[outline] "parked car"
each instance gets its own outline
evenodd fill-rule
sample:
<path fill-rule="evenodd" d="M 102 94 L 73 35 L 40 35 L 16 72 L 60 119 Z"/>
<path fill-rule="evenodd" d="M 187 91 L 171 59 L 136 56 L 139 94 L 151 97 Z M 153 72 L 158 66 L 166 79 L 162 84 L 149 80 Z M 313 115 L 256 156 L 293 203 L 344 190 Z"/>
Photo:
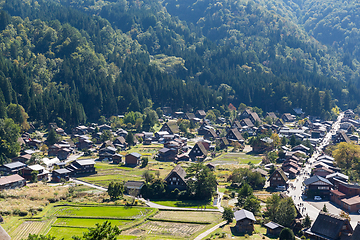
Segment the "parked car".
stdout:
<path fill-rule="evenodd" d="M 314 196 L 314 200 L 319 201 L 323 199 L 319 196 Z"/>
<path fill-rule="evenodd" d="M 276 187 L 276 190 L 279 191 L 285 191 L 286 189 L 286 187 L 284 186 L 280 186 Z"/>

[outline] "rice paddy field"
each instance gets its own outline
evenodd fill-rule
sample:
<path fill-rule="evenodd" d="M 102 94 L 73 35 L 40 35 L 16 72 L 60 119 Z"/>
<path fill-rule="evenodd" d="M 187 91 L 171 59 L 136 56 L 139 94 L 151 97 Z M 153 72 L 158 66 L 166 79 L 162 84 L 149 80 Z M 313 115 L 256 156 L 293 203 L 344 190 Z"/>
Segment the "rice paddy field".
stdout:
<path fill-rule="evenodd" d="M 108 221 L 114 226 L 118 226 L 122 232 L 116 239 L 192 239 L 199 233 L 209 228 L 215 224 L 221 221 L 221 213 L 217 212 L 174 211 L 161 211 L 146 207 L 111 206 L 107 205 L 73 205 L 69 206 L 59 205 L 51 205 L 41 213 L 36 215 L 31 218 L 18 218 L 13 222 L 14 227 L 7 230 L 13 240 L 20 240 L 25 238 L 30 234 L 40 234 L 54 236 L 58 239 L 70 239 L 74 236 L 82 236 L 83 232 L 87 232 L 89 228 L 94 227 L 98 224 L 102 224 L 104 221 Z"/>

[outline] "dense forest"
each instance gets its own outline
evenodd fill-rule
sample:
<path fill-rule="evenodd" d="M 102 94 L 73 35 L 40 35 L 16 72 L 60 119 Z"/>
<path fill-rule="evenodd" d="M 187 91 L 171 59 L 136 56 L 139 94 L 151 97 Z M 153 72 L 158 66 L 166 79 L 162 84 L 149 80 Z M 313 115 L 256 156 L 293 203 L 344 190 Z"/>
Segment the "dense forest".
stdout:
<path fill-rule="evenodd" d="M 231 103 L 236 107 L 241 103 L 268 111 L 286 112 L 299 107 L 309 114 L 330 119 L 332 107 L 355 108 L 360 104 L 359 59 L 358 23 L 356 12 L 359 7 L 355 4 L 328 3 L 317 1 L 286 1 L 274 0 L 224 1 L 166 0 L 162 2 L 151 0 L 136 1 L 130 0 L 89 1 L 75 0 L 5 0 L 1 2 L 0 25 L 0 117 L 7 117 L 6 108 L 11 104 L 20 104 L 28 114 L 31 121 L 42 123 L 61 120 L 71 125 L 97 120 L 101 116 L 109 117 L 131 111 L 142 111 L 146 108 L 167 106 L 185 111 L 214 108 L 221 109 Z"/>

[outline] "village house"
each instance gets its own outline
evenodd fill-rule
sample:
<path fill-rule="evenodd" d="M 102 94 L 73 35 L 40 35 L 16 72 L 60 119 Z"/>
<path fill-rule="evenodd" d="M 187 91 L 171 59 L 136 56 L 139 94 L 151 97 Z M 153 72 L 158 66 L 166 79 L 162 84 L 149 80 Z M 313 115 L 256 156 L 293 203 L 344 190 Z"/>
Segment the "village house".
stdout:
<path fill-rule="evenodd" d="M 63 168 L 61 169 L 57 169 L 52 171 L 52 181 L 57 182 L 61 182 L 61 179 L 65 179 L 63 180 L 68 181 L 70 178 L 71 171 L 67 169 Z"/>
<path fill-rule="evenodd" d="M 196 117 L 202 119 L 206 117 L 206 112 L 203 110 L 197 110 L 195 114 Z"/>
<path fill-rule="evenodd" d="M 224 149 L 228 147 L 230 145 L 229 142 L 226 137 L 221 137 L 221 138 L 216 141 L 218 141 L 218 145 L 220 149 Z"/>
<path fill-rule="evenodd" d="M 180 132 L 179 128 L 176 121 L 169 121 L 165 123 L 164 123 L 160 130 L 158 131 L 161 132 L 165 131 L 168 132 L 170 134 L 176 134 Z"/>
<path fill-rule="evenodd" d="M 142 188 L 145 184 L 145 182 L 143 181 L 127 181 L 124 185 L 127 194 L 128 194 L 132 196 L 139 196 Z"/>
<path fill-rule="evenodd" d="M 98 127 L 99 131 L 102 132 L 106 130 L 111 131 L 111 126 L 107 125 L 108 124 L 104 124 L 99 126 Z"/>
<path fill-rule="evenodd" d="M 187 185 L 185 177 L 186 177 L 186 173 L 184 169 L 179 165 L 177 165 L 167 176 L 164 180 L 167 184 L 168 189 L 171 191 L 177 188 L 180 191 L 186 190 L 187 189 Z"/>
<path fill-rule="evenodd" d="M 294 152 L 298 150 L 299 150 L 306 153 L 308 155 L 310 152 L 310 148 L 303 145 L 304 144 L 299 144 L 301 145 L 298 145 L 292 148 L 293 153 Z"/>
<path fill-rule="evenodd" d="M 25 155 L 21 155 L 12 159 L 13 163 L 14 162 L 18 161 L 24 163 L 28 162 L 31 158 L 32 155 L 28 154 L 23 154 Z"/>
<path fill-rule="evenodd" d="M 236 226 L 235 226 L 237 231 L 243 233 L 252 233 L 254 230 L 254 224 L 256 221 L 256 220 L 252 212 L 243 209 L 240 210 L 235 212 L 234 214 L 236 222 Z"/>
<path fill-rule="evenodd" d="M 350 118 L 351 119 L 355 117 L 355 116 L 354 112 L 350 109 L 346 110 L 344 113 L 344 117 L 346 118 Z"/>
<path fill-rule="evenodd" d="M 270 187 L 275 188 L 279 186 L 283 186 L 287 187 L 288 185 L 288 178 L 285 174 L 281 168 L 277 168 L 269 177 Z"/>
<path fill-rule="evenodd" d="M 203 160 L 207 157 L 207 151 L 203 143 L 201 142 L 197 142 L 193 148 L 191 150 L 189 154 L 189 157 L 193 160 L 198 160 L 196 159 Z"/>
<path fill-rule="evenodd" d="M 353 228 L 350 224 L 349 220 L 330 213 L 323 212 L 321 211 L 315 221 L 311 228 L 310 228 L 303 233 L 308 238 L 320 240 L 336 240 L 351 236 L 353 232 Z M 350 238 L 345 238 L 348 239 Z"/>
<path fill-rule="evenodd" d="M 185 113 L 184 117 L 183 118 L 183 119 L 187 119 L 188 120 L 193 121 L 196 117 L 194 113 Z"/>
<path fill-rule="evenodd" d="M 241 130 L 242 126 L 243 127 L 238 120 L 234 120 L 236 121 L 232 121 L 234 122 L 232 123 L 230 128 L 235 129 Z M 250 119 L 249 121 L 251 122 Z"/>
<path fill-rule="evenodd" d="M 42 144 L 42 141 L 37 139 L 26 139 L 25 142 L 26 145 L 31 148 L 38 149 L 39 149 Z"/>
<path fill-rule="evenodd" d="M 315 175 L 320 176 L 325 178 L 329 175 L 334 173 L 334 171 L 328 168 L 324 167 L 321 167 L 313 169 L 313 175 Z"/>
<path fill-rule="evenodd" d="M 209 129 L 207 130 L 206 130 L 204 135 L 204 139 L 211 140 L 213 140 L 219 137 L 218 136 L 216 133 L 214 129 Z"/>
<path fill-rule="evenodd" d="M 355 184 L 351 184 L 339 181 L 338 184 L 338 189 L 335 189 L 331 191 L 330 198 L 331 201 L 337 204 L 343 209 L 348 212 L 358 212 L 360 209 L 360 186 Z"/>
<path fill-rule="evenodd" d="M 68 148 L 62 148 L 58 151 L 57 156 L 60 160 L 66 160 L 71 154 L 72 152 L 73 151 Z"/>
<path fill-rule="evenodd" d="M 12 162 L 10 163 L 5 164 L 1 166 L 0 167 L 0 173 L 1 171 L 4 175 L 21 174 L 23 167 L 24 169 L 27 165 L 21 162 Z"/>
<path fill-rule="evenodd" d="M 273 122 L 277 120 L 275 119 L 279 119 L 278 118 L 274 112 L 268 112 L 265 117 L 267 117 L 271 118 Z"/>
<path fill-rule="evenodd" d="M 81 125 L 82 126 L 78 126 L 73 129 L 72 130 L 72 135 L 84 135 L 88 133 L 88 127 Z"/>
<path fill-rule="evenodd" d="M 61 148 L 59 145 L 60 144 L 53 144 L 55 145 L 51 145 L 48 149 L 48 156 L 57 156 L 58 152 Z"/>
<path fill-rule="evenodd" d="M 239 119 L 249 118 L 249 117 L 252 112 L 250 109 L 246 109 L 241 113 L 239 115 Z"/>
<path fill-rule="evenodd" d="M 254 125 L 259 124 L 259 125 L 261 124 L 261 120 L 257 113 L 253 112 L 251 112 L 248 118 L 250 119 L 250 120 Z"/>
<path fill-rule="evenodd" d="M 351 141 L 348 137 L 344 131 L 339 131 L 333 140 L 333 143 L 336 144 L 342 142 L 350 143 Z"/>
<path fill-rule="evenodd" d="M 197 131 L 198 131 L 198 135 L 203 135 L 210 129 L 214 129 L 213 127 L 209 125 L 208 125 L 204 120 L 200 126 Z"/>
<path fill-rule="evenodd" d="M 176 148 L 163 148 L 158 151 L 158 156 L 157 160 L 162 161 L 175 161 L 177 156 L 178 152 Z"/>
<path fill-rule="evenodd" d="M 275 122 L 274 124 L 280 127 L 284 126 L 284 123 L 282 119 L 278 118 Z"/>
<path fill-rule="evenodd" d="M 225 137 L 227 138 L 229 142 L 236 142 L 243 143 L 244 141 L 244 139 L 241 134 L 237 129 L 230 129 L 226 135 Z"/>
<path fill-rule="evenodd" d="M 268 173 L 267 171 L 260 168 L 258 168 L 250 170 L 253 172 L 257 172 L 258 173 L 263 177 L 267 177 Z"/>
<path fill-rule="evenodd" d="M 37 180 L 39 181 L 43 180 L 48 181 L 49 175 L 49 171 L 45 170 L 46 169 L 42 166 L 38 164 L 34 164 L 36 165 L 32 165 L 25 167 L 22 171 L 22 177 L 23 177 L 28 181 L 30 181 L 32 178 L 32 172 L 36 171 L 37 173 Z"/>
<path fill-rule="evenodd" d="M 126 142 L 124 137 L 122 136 L 118 136 L 113 142 L 113 146 L 117 148 L 123 149 L 127 149 L 126 148 L 128 144 Z"/>
<path fill-rule="evenodd" d="M 333 184 L 334 184 L 335 189 L 336 188 L 338 188 L 339 183 L 343 182 L 346 183 L 348 182 L 349 178 L 348 176 L 339 172 L 334 172 L 334 173 L 327 175 L 326 178 L 327 179 Z"/>
<path fill-rule="evenodd" d="M 262 138 L 257 141 L 254 141 L 252 145 L 253 151 L 257 153 L 261 153 L 265 152 L 270 151 L 273 149 L 273 139 L 272 139 L 268 137 L 264 137 L 266 138 Z"/>
<path fill-rule="evenodd" d="M 281 117 L 281 119 L 285 122 L 291 122 L 295 121 L 295 118 L 289 113 L 284 113 Z"/>
<path fill-rule="evenodd" d="M 242 119 L 240 122 L 241 128 L 243 127 L 247 127 L 250 128 L 254 127 L 254 125 L 252 121 L 248 118 L 244 118 L 246 119 Z"/>
<path fill-rule="evenodd" d="M 120 129 L 117 130 L 116 133 L 117 136 L 121 136 L 125 138 L 126 138 L 126 137 L 128 134 L 129 133 L 125 130 L 120 128 Z"/>
<path fill-rule="evenodd" d="M 134 167 L 139 165 L 141 161 L 141 154 L 134 152 L 132 153 L 130 153 L 125 156 L 125 164 L 126 166 L 130 166 Z"/>
<path fill-rule="evenodd" d="M 266 233 L 266 235 L 277 236 L 281 233 L 280 232 L 285 228 L 283 226 L 277 223 L 271 221 L 265 224 L 264 225 L 267 230 Z"/>
<path fill-rule="evenodd" d="M 79 142 L 76 143 L 76 147 L 81 150 L 84 149 L 89 149 L 93 147 L 93 143 L 88 136 L 82 135 L 83 136 L 79 136 Z"/>
<path fill-rule="evenodd" d="M 0 190 L 9 189 L 19 188 L 24 186 L 26 185 L 26 181 L 24 178 L 17 174 L 12 175 L 3 177 L 0 177 Z"/>
<path fill-rule="evenodd" d="M 85 175 L 94 174 L 96 173 L 95 166 L 95 161 L 92 159 L 85 159 L 81 160 L 76 160 L 72 162 L 71 163 L 70 165 L 65 168 L 71 171 L 71 176 Z"/>
<path fill-rule="evenodd" d="M 306 190 L 308 194 L 312 192 L 314 196 L 315 195 L 318 195 L 324 197 L 328 197 L 330 194 L 331 189 L 333 186 L 333 184 L 328 180 L 327 179 L 320 176 L 315 175 L 307 179 L 303 182 L 305 186 L 305 192 Z"/>
<path fill-rule="evenodd" d="M 112 163 L 114 164 L 118 164 L 122 163 L 122 161 L 123 155 L 116 153 L 112 155 Z"/>

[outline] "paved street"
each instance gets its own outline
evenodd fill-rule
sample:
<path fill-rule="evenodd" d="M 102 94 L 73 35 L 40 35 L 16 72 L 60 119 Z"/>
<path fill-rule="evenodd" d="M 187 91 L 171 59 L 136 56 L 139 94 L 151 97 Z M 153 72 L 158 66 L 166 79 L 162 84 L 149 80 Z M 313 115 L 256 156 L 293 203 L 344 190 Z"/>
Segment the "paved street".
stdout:
<path fill-rule="evenodd" d="M 296 188 L 289 188 L 289 194 L 293 199 L 295 204 L 299 210 L 304 216 L 307 214 L 309 215 L 310 219 L 314 221 L 317 218 L 318 214 L 326 203 L 327 208 L 330 213 L 337 214 L 341 213 L 341 209 L 334 205 L 328 201 L 315 201 L 311 199 L 305 199 L 305 196 L 302 196 L 303 186 L 303 181 L 310 177 L 306 174 L 311 174 L 311 167 L 324 148 L 326 146 L 330 143 L 332 134 L 333 134 L 338 130 L 340 126 L 340 122 L 344 115 L 345 114 L 341 113 L 338 118 L 336 122 L 332 125 L 332 130 L 328 132 L 321 143 L 317 148 L 313 155 L 309 159 L 301 173 L 291 184 Z M 350 214 L 351 220 L 351 224 L 354 228 L 359 220 L 360 222 L 360 215 L 356 214 Z"/>

